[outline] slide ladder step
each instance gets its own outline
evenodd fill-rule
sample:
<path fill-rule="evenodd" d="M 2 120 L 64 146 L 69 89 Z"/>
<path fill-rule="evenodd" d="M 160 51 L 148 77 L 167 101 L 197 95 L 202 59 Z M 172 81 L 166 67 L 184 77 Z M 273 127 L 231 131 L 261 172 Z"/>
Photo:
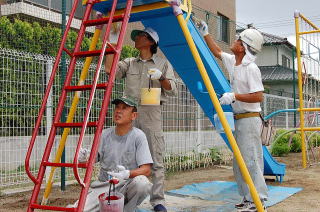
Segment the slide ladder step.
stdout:
<path fill-rule="evenodd" d="M 95 26 L 103 24 L 107 24 L 109 20 L 109 17 L 105 17 L 107 18 L 103 18 L 91 20 L 84 21 L 83 23 L 86 27 L 91 26 Z M 120 14 L 122 15 L 114 16 L 112 22 L 118 22 L 123 20 L 124 16 L 124 14 Z"/>
<path fill-rule="evenodd" d="M 82 127 L 84 123 L 83 122 L 73 123 L 64 123 L 58 122 L 60 123 L 55 123 L 54 125 L 55 127 L 70 128 Z M 87 125 L 89 127 L 96 127 L 98 126 L 98 122 L 88 122 Z"/>
<path fill-rule="evenodd" d="M 101 50 L 94 50 L 90 51 L 83 51 L 75 52 L 73 55 L 76 57 L 87 57 L 96 56 L 100 56 L 101 52 Z M 110 54 L 115 54 L 116 52 L 115 50 L 111 48 L 107 48 L 105 52 L 105 55 Z"/>
<path fill-rule="evenodd" d="M 73 163 L 59 163 L 47 162 L 43 162 L 42 165 L 46 166 L 61 167 L 72 167 L 70 168 L 76 167 L 76 165 Z M 85 163 L 80 163 L 77 165 L 77 167 L 82 168 L 87 168 L 87 164 Z"/>
<path fill-rule="evenodd" d="M 70 91 L 78 91 L 91 90 L 93 86 L 94 85 L 79 85 L 75 86 L 65 86 L 65 90 Z M 97 84 L 96 88 L 99 89 L 106 89 L 107 87 L 107 83 L 103 83 L 101 84 Z"/>
<path fill-rule="evenodd" d="M 39 209 L 45 210 L 58 211 L 73 211 L 71 212 L 77 211 L 76 208 L 68 208 L 64 207 L 52 206 L 42 205 L 36 204 L 32 204 L 31 203 L 30 208 Z"/>

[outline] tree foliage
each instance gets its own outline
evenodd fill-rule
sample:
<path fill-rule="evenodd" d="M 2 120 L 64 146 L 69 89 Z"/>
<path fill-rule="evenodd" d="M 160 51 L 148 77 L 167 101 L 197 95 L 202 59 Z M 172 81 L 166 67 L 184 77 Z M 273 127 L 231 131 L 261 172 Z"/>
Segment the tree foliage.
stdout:
<path fill-rule="evenodd" d="M 31 23 L 17 19 L 11 20 L 4 15 L 0 19 L 0 49 L 13 49 L 21 52 L 17 55 L 8 56 L 10 51 L 4 55 L 0 55 L 0 88 L 2 92 L 0 94 L 0 112 L 1 116 L 0 123 L 0 136 L 9 136 L 30 135 L 34 126 L 42 99 L 45 88 L 45 75 L 46 65 L 42 62 L 46 60 L 38 61 L 35 56 L 28 57 L 28 53 L 40 54 L 50 56 L 56 56 L 61 40 L 61 29 L 48 24 L 43 26 L 36 22 Z M 76 31 L 71 30 L 68 35 L 65 47 L 72 51 L 78 35 Z M 134 48 L 130 46 L 124 46 L 122 52 L 121 59 L 138 56 L 138 51 Z M 91 42 L 92 38 L 86 35 L 83 40 L 81 46 L 82 51 L 88 50 Z M 118 85 L 119 88 L 114 88 L 122 92 L 122 86 Z M 101 40 L 97 45 L 97 49 L 101 48 Z M 40 134 L 43 134 L 45 130 L 42 128 Z"/>
<path fill-rule="evenodd" d="M 30 23 L 26 21 L 15 19 L 11 22 L 5 15 L 0 18 L 0 48 L 4 48 L 20 50 L 32 53 L 41 54 L 52 56 L 56 56 L 58 50 L 60 45 L 61 39 L 61 29 L 48 24 L 46 26 L 42 26 L 37 22 Z M 124 46 L 121 53 L 121 59 L 131 57 L 135 57 L 139 54 L 138 50 L 133 47 L 129 46 Z M 78 34 L 75 30 L 71 30 L 69 31 L 65 47 L 71 51 L 74 47 Z M 88 50 L 93 37 L 85 36 L 81 44 L 81 50 L 84 51 Z M 97 49 L 101 48 L 101 42 L 100 39 L 97 45 Z"/>

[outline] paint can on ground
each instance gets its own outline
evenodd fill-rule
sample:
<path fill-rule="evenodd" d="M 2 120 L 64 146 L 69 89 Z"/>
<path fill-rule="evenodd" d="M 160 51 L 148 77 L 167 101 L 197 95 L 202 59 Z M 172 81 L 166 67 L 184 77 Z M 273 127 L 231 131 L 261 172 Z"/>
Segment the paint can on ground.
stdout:
<path fill-rule="evenodd" d="M 109 193 L 107 192 L 99 195 L 99 204 L 100 212 L 123 212 L 124 204 L 124 196 L 122 193 L 116 192 L 111 192 L 109 197 Z"/>

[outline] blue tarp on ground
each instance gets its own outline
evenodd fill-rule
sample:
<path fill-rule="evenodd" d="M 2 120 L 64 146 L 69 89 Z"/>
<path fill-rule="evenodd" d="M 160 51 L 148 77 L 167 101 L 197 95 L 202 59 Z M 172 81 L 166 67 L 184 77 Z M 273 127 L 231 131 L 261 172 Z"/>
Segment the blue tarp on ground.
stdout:
<path fill-rule="evenodd" d="M 166 201 L 170 204 L 170 196 L 177 196 L 181 198 L 189 198 L 190 202 L 193 199 L 197 200 L 201 200 L 212 201 L 212 205 L 197 207 L 188 206 L 187 209 L 185 204 L 180 205 L 177 202 L 174 207 L 169 205 L 168 210 L 177 212 L 184 211 L 184 212 L 189 211 L 209 212 L 210 211 L 235 211 L 234 205 L 242 200 L 238 193 L 237 185 L 235 182 L 215 181 L 212 182 L 209 182 L 193 184 L 184 186 L 180 189 L 174 190 L 167 192 Z M 294 194 L 302 190 L 302 188 L 297 188 L 277 186 L 268 186 L 269 192 L 268 190 L 269 198 L 266 202 L 266 206 L 269 207 L 282 201 Z M 140 209 L 139 212 L 146 212 L 151 210 L 144 209 Z"/>

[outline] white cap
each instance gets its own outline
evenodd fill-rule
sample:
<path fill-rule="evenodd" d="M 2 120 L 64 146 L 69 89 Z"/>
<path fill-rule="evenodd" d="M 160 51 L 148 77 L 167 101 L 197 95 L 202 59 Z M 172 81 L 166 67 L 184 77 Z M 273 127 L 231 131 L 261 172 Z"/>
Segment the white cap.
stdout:
<path fill-rule="evenodd" d="M 249 28 L 250 29 L 246 29 L 240 33 L 239 39 L 241 40 L 249 46 L 250 46 L 255 53 L 260 52 L 263 44 L 264 43 L 264 39 L 262 35 L 259 31 L 255 29 Z"/>
<path fill-rule="evenodd" d="M 149 34 L 156 43 L 157 45 L 159 41 L 159 37 L 156 31 L 149 27 L 148 27 L 143 30 L 132 30 L 131 34 L 131 38 L 134 42 L 135 41 L 135 37 L 139 34 L 137 33 L 144 32 L 145 32 Z"/>

